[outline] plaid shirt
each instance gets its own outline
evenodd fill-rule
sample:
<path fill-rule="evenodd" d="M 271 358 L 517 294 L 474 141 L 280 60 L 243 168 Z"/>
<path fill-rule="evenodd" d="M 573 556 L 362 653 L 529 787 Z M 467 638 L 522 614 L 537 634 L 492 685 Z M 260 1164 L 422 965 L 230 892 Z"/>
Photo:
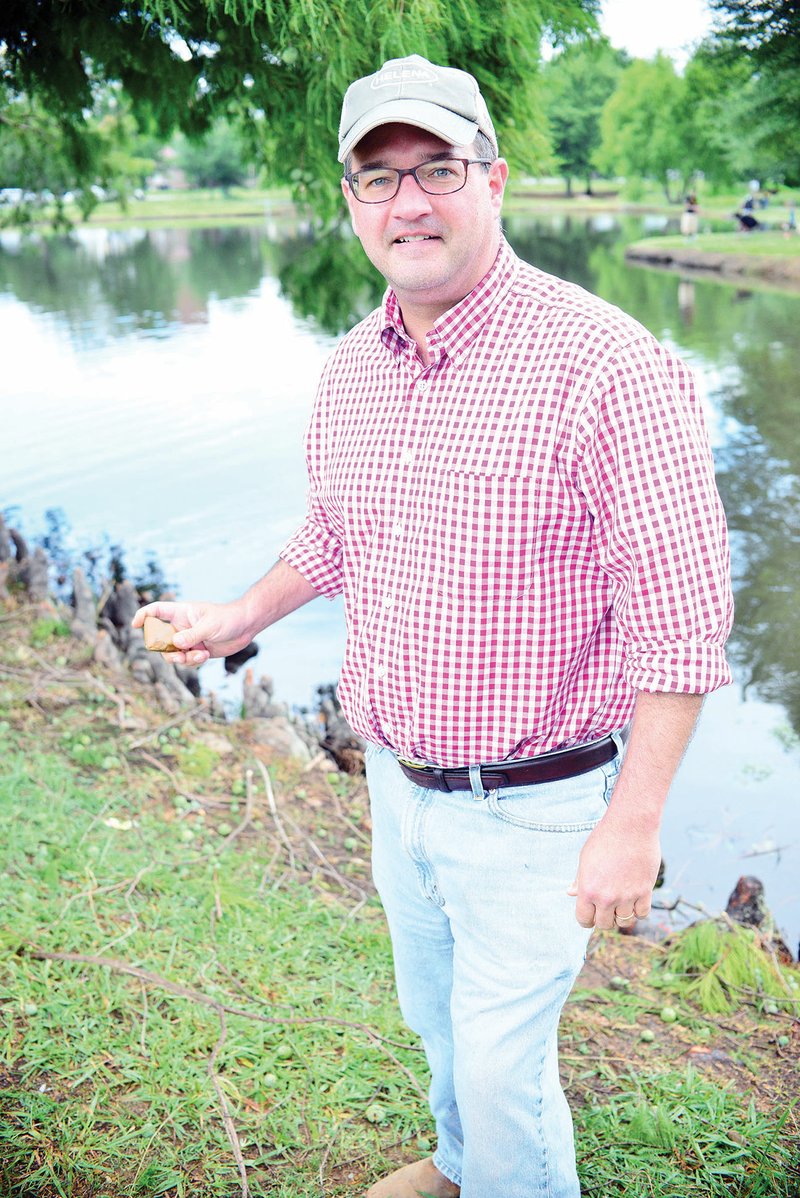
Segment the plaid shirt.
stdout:
<path fill-rule="evenodd" d="M 705 693 L 731 681 L 723 650 L 732 615 L 726 532 L 701 411 L 688 368 L 633 319 L 587 292 L 526 265 L 504 243 L 491 270 L 470 294 L 438 320 L 428 338 L 431 363 L 425 368 L 404 329 L 398 302 L 390 289 L 382 305 L 342 339 L 324 370 L 306 441 L 309 487 L 308 517 L 280 555 L 324 595 L 344 594 L 348 635 L 339 687 L 341 706 L 356 733 L 414 759 L 449 767 L 528 756 L 593 740 L 627 724 L 637 691 Z"/>

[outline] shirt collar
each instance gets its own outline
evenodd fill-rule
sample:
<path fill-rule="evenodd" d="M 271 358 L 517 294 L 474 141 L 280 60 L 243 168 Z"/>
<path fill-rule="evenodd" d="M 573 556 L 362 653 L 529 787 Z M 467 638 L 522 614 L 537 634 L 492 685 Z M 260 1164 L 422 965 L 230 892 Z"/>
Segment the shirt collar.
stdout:
<path fill-rule="evenodd" d="M 491 268 L 471 292 L 438 319 L 429 333 L 428 340 L 431 349 L 439 349 L 456 360 L 482 328 L 494 308 L 509 287 L 516 272 L 518 259 L 502 236 L 499 251 Z M 381 311 L 381 341 L 397 356 L 410 341 L 402 322 L 400 304 L 394 292 L 390 287 L 385 294 Z"/>

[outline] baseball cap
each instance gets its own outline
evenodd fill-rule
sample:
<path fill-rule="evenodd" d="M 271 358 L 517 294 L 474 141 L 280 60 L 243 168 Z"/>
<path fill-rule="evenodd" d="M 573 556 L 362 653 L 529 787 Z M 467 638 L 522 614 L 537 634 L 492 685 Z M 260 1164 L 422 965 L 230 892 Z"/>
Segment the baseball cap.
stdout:
<path fill-rule="evenodd" d="M 475 78 L 465 71 L 433 64 L 419 54 L 386 61 L 378 71 L 352 83 L 345 94 L 339 129 L 339 159 L 342 163 L 362 137 L 380 125 L 396 122 L 417 126 L 453 145 L 468 145 L 479 131 L 483 132 L 497 151 L 497 139 L 491 119 Z"/>

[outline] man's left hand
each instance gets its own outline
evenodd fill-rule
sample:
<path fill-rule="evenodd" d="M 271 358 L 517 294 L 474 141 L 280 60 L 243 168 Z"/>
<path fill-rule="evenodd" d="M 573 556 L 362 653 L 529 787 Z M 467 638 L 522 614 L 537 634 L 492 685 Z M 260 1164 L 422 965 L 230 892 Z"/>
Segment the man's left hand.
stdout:
<path fill-rule="evenodd" d="M 650 913 L 652 891 L 657 878 L 661 857 L 658 829 L 633 829 L 628 821 L 620 821 L 610 809 L 588 837 L 581 852 L 577 877 L 567 893 L 576 896 L 576 919 L 585 928 L 609 929 L 615 926 L 629 927 Z"/>

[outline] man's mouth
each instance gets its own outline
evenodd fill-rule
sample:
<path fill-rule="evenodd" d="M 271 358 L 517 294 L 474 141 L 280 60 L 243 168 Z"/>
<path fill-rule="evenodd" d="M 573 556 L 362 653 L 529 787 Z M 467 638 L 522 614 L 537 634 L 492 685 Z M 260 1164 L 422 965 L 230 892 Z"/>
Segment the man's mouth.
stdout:
<path fill-rule="evenodd" d="M 408 235 L 404 235 L 395 239 L 395 244 L 409 244 L 418 242 L 438 239 L 436 235 L 424 234 L 410 234 Z"/>

